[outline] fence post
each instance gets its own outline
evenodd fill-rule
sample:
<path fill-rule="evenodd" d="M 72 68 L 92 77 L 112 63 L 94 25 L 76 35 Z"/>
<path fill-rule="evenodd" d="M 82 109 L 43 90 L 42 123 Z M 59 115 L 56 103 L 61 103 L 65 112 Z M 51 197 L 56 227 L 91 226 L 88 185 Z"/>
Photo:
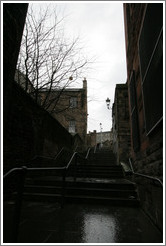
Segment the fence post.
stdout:
<path fill-rule="evenodd" d="M 65 200 L 66 186 L 66 168 L 64 168 L 62 178 L 62 191 L 61 204 L 61 208 L 65 207 L 64 206 Z"/>

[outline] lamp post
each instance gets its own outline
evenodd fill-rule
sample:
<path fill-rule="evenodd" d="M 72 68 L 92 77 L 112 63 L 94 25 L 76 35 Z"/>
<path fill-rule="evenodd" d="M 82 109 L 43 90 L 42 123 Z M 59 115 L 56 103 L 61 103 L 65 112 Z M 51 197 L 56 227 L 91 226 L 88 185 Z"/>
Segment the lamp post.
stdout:
<path fill-rule="evenodd" d="M 100 141 L 101 139 L 100 144 L 101 149 L 102 148 L 102 144 L 103 146 L 102 141 L 102 123 L 100 123 L 100 139 L 101 137 Z"/>
<path fill-rule="evenodd" d="M 111 100 L 107 97 L 106 102 L 107 107 L 109 110 L 113 108 L 110 107 Z"/>
<path fill-rule="evenodd" d="M 114 108 L 110 106 L 111 101 L 107 96 L 106 102 L 107 108 L 108 110 L 112 110 Z M 111 118 L 111 122 L 112 124 L 112 120 Z"/>

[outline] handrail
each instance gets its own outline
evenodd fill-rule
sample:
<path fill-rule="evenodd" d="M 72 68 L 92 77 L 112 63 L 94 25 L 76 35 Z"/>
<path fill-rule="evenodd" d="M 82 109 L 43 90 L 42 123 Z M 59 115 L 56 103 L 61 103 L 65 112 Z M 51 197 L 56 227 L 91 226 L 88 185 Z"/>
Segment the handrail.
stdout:
<path fill-rule="evenodd" d="M 18 181 L 18 187 L 16 201 L 14 217 L 13 223 L 13 241 L 16 242 L 17 242 L 19 226 L 21 210 L 23 194 L 23 190 L 25 181 L 25 178 L 27 171 L 37 171 L 56 170 L 61 170 L 63 171 L 62 176 L 62 193 L 61 206 L 62 208 L 64 204 L 66 185 L 66 173 L 71 164 L 75 157 L 75 164 L 74 181 L 76 181 L 77 171 L 77 163 L 78 157 L 79 157 L 85 160 L 85 158 L 76 152 L 74 152 L 67 165 L 62 167 L 27 167 L 25 166 L 13 168 L 10 170 L 5 174 L 4 173 L 3 179 L 5 179 L 10 176 L 13 172 L 20 171 L 21 171 L 21 175 L 19 180 Z M 62 148 L 60 152 L 58 153 L 62 152 L 63 148 Z"/>
<path fill-rule="evenodd" d="M 8 176 L 15 171 L 18 171 L 23 169 L 24 168 L 25 168 L 30 171 L 49 170 L 63 170 L 68 169 L 73 160 L 76 155 L 80 156 L 83 160 L 85 158 L 83 157 L 82 156 L 77 153 L 79 152 L 74 152 L 67 165 L 62 167 L 28 167 L 24 166 L 10 169 L 6 174 L 5 173 L 3 177 L 4 179 Z"/>
<path fill-rule="evenodd" d="M 55 161 L 64 149 L 64 147 L 62 147 L 62 148 L 58 153 L 58 154 L 53 157 L 40 155 L 36 155 L 29 161 L 36 160 L 34 159 L 38 157 L 41 158 L 39 157 L 51 160 L 54 160 Z"/>
<path fill-rule="evenodd" d="M 77 144 L 74 150 L 75 153 L 76 151 L 78 147 L 78 146 Z"/>
<path fill-rule="evenodd" d="M 15 171 L 18 171 L 23 169 L 21 168 L 14 168 L 10 169 L 7 173 L 3 175 L 3 179 L 4 179 L 9 176 L 9 175 Z"/>
<path fill-rule="evenodd" d="M 129 162 L 132 174 L 134 174 L 134 175 L 143 177 L 149 179 L 159 182 L 162 187 L 163 187 L 163 185 L 162 181 L 158 178 L 151 176 L 139 173 L 135 172 L 132 165 L 131 159 L 129 157 Z"/>
<path fill-rule="evenodd" d="M 4 179 L 8 177 L 9 175 L 15 171 L 18 171 L 24 169 L 22 168 L 26 168 L 27 172 L 28 170 L 31 171 L 38 171 L 42 170 L 40 171 L 44 170 L 46 171 L 51 170 L 49 171 L 54 170 L 64 170 L 66 167 L 67 166 L 63 167 L 31 167 L 31 168 L 29 167 L 23 166 L 19 168 L 13 168 L 8 171 L 3 177 Z"/>
<path fill-rule="evenodd" d="M 62 147 L 60 151 L 58 153 L 54 158 L 54 160 L 56 160 L 62 152 L 64 149 L 64 147 Z"/>
<path fill-rule="evenodd" d="M 89 147 L 87 151 L 87 153 L 85 159 L 89 159 L 88 158 L 91 148 Z"/>
<path fill-rule="evenodd" d="M 65 169 L 68 169 L 74 158 L 78 153 L 76 152 L 74 152 L 70 160 L 66 166 L 65 165 Z"/>
<path fill-rule="evenodd" d="M 94 150 L 94 153 L 96 153 L 97 145 L 96 143 Z"/>
<path fill-rule="evenodd" d="M 18 178 L 17 187 L 17 192 L 15 202 L 15 206 L 13 222 L 12 227 L 13 225 L 12 232 L 12 239 L 14 243 L 17 242 L 18 238 L 18 234 L 19 228 L 20 219 L 22 203 L 23 193 L 25 178 L 27 170 L 27 168 L 28 167 L 24 166 L 20 168 L 14 168 L 8 171 L 3 177 L 4 179 L 8 177 L 12 173 L 16 171 L 21 171 L 21 175 L 19 179 Z"/>

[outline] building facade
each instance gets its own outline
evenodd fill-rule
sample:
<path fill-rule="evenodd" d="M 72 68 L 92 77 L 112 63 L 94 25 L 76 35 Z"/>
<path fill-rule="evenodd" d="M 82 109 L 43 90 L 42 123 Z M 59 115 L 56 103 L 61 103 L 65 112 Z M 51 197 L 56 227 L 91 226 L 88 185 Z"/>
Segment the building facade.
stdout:
<path fill-rule="evenodd" d="M 117 160 L 117 165 L 121 162 L 128 162 L 130 149 L 130 130 L 129 117 L 128 96 L 128 89 L 127 84 L 117 84 L 115 90 L 115 94 L 113 106 L 112 111 L 112 134 L 113 138 L 112 143 L 113 152 L 115 153 Z"/>
<path fill-rule="evenodd" d="M 125 35 L 126 45 L 127 75 L 127 79 L 129 98 L 130 123 L 131 129 L 131 155 L 134 170 L 145 175 L 156 177 L 162 180 L 163 174 L 163 3 L 124 3 L 124 10 Z M 161 189 L 151 186 L 153 185 L 144 178 L 139 178 L 139 187 L 144 209 L 158 226 L 162 228 L 162 193 Z M 154 191 L 157 189 L 156 194 Z"/>
<path fill-rule="evenodd" d="M 53 89 L 52 89 L 49 94 L 49 98 L 47 98 L 47 111 L 62 124 L 64 128 L 68 130 L 70 134 L 74 136 L 77 134 L 79 135 L 82 141 L 84 146 L 86 146 L 87 124 L 87 81 L 85 78 L 83 81 L 83 88 L 66 88 L 61 90 Z M 47 91 L 43 90 L 44 91 L 40 91 L 40 101 L 43 103 L 48 94 L 47 95 Z"/>
<path fill-rule="evenodd" d="M 97 145 L 99 143 L 101 143 L 105 146 L 111 146 L 112 142 L 112 132 L 110 131 L 107 131 L 103 132 L 98 132 L 96 135 L 96 141 Z"/>
<path fill-rule="evenodd" d="M 87 135 L 87 143 L 89 147 L 94 147 L 98 144 L 101 144 L 102 142 L 102 146 L 109 147 L 111 148 L 112 146 L 112 142 L 113 138 L 112 131 L 100 132 L 96 132 L 96 130 L 92 131 L 94 132 L 89 132 Z"/>
<path fill-rule="evenodd" d="M 96 130 L 95 130 L 92 132 L 88 131 L 90 132 L 87 134 L 87 146 L 90 147 L 95 147 L 96 145 Z"/>

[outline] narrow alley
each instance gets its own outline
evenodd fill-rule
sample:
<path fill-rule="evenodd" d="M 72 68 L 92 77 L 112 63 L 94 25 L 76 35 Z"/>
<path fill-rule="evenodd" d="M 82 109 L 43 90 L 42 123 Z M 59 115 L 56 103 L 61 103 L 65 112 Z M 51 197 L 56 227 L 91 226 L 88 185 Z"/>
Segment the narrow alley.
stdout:
<path fill-rule="evenodd" d="M 89 160 L 87 164 L 78 164 L 77 180 L 73 182 L 73 169 L 67 178 L 65 201 L 62 208 L 60 202 L 55 202 L 60 198 L 61 180 L 58 176 L 44 175 L 43 177 L 29 175 L 25 183 L 24 196 L 21 213 L 21 217 L 19 225 L 18 243 L 158 243 L 162 242 L 162 233 L 152 222 L 140 207 L 139 198 L 135 184 L 126 178 L 121 166 L 116 166 L 113 153 L 109 149 L 103 148 L 94 153 L 91 151 Z M 12 227 L 10 232 L 9 224 L 12 226 L 9 222 L 12 217 L 12 210 L 14 207 L 14 202 L 8 201 L 5 206 L 4 242 L 12 242 Z"/>
<path fill-rule="evenodd" d="M 163 231 L 165 227 L 165 209 L 163 189 L 164 184 L 163 162 L 164 158 L 163 151 L 163 138 L 163 39 L 164 1 L 156 2 L 142 2 L 138 3 L 103 1 L 79 1 L 52 2 L 50 6 L 45 2 L 23 2 L 19 3 L 2 1 L 3 42 L 3 82 L 2 89 L 3 149 L 1 171 L 1 180 L 3 180 L 1 238 L 1 244 L 65 244 L 69 243 L 102 244 L 163 244 L 165 239 Z M 79 46 L 84 43 L 77 38 L 68 38 L 68 33 L 76 37 L 72 32 L 76 23 L 83 32 L 83 37 L 89 32 L 85 46 L 96 48 L 95 57 L 103 58 L 94 64 L 93 59 L 86 57 L 92 53 L 84 50 Z M 71 11 L 69 21 L 63 22 L 66 18 L 61 18 L 60 6 Z M 124 62 L 120 45 L 121 33 L 124 39 L 121 43 L 124 49 Z M 68 23 L 68 29 L 66 33 L 64 27 Z M 122 64 L 127 74 L 123 74 Z M 124 32 L 120 32 L 124 27 Z"/>

